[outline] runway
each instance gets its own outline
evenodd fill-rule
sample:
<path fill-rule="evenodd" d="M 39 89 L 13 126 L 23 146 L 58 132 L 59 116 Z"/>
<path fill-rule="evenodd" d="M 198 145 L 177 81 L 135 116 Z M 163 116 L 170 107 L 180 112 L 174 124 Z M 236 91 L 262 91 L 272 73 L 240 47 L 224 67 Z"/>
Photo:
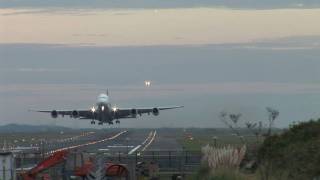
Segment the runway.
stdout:
<path fill-rule="evenodd" d="M 159 151 L 160 150 L 168 151 L 169 150 L 174 151 L 181 150 L 180 146 L 176 140 L 175 136 L 169 132 L 161 130 L 145 129 L 139 130 L 132 129 L 128 130 L 116 130 L 110 131 L 103 130 L 92 132 L 88 132 L 81 136 L 77 136 L 70 138 L 72 139 L 52 141 L 52 142 L 46 144 L 44 148 L 47 154 L 53 153 L 57 151 L 64 150 L 74 150 L 80 152 L 103 153 L 116 154 L 114 153 L 128 154 L 141 153 L 146 151 L 155 150 Z"/>

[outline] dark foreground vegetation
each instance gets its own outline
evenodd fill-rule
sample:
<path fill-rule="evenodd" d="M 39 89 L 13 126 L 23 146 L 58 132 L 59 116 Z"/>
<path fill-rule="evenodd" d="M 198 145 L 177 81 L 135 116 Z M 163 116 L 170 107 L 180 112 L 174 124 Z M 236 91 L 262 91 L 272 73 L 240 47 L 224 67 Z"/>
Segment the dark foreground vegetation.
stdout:
<path fill-rule="evenodd" d="M 298 180 L 307 179 L 315 179 L 316 177 L 320 177 L 320 119 L 316 120 L 311 120 L 308 122 L 303 122 L 299 124 L 291 126 L 288 130 L 283 133 L 279 135 L 274 135 L 267 138 L 265 140 L 259 149 L 259 160 L 262 171 L 261 172 L 262 179 L 269 179 L 273 176 L 278 179 L 294 179 Z"/>
<path fill-rule="evenodd" d="M 246 156 L 238 167 L 223 163 L 219 166 L 211 167 L 208 162 L 204 161 L 201 167 L 192 179 L 213 180 L 292 180 L 312 180 L 320 178 L 320 119 L 316 120 L 311 120 L 307 122 L 302 122 L 298 124 L 292 125 L 287 129 L 281 132 L 270 134 L 265 134 L 261 141 L 256 143 L 255 147 L 250 149 L 250 145 L 244 143 L 247 147 Z"/>

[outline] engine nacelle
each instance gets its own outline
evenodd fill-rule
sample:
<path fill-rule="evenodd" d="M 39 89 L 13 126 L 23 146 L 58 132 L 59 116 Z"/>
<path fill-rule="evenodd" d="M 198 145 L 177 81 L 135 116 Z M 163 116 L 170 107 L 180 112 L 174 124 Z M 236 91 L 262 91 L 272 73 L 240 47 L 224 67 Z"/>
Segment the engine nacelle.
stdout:
<path fill-rule="evenodd" d="M 159 114 L 159 109 L 158 108 L 154 108 L 153 107 L 152 112 L 154 116 L 158 116 Z"/>
<path fill-rule="evenodd" d="M 52 110 L 51 113 L 51 117 L 53 118 L 57 118 L 58 116 L 58 112 L 56 110 Z"/>
<path fill-rule="evenodd" d="M 130 112 L 133 117 L 136 117 L 138 112 L 137 111 L 136 109 L 131 109 L 131 112 Z"/>
<path fill-rule="evenodd" d="M 73 118 L 78 118 L 79 116 L 79 112 L 75 110 L 73 110 L 71 115 L 72 115 Z"/>

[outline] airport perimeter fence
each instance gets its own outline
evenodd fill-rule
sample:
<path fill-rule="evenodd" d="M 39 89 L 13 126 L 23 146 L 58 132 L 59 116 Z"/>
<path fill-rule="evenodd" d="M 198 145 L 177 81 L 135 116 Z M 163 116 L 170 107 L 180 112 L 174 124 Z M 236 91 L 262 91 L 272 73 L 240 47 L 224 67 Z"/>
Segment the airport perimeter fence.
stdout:
<path fill-rule="evenodd" d="M 199 166 L 201 162 L 201 152 L 199 151 L 172 151 L 157 150 L 153 151 L 136 152 L 129 155 L 125 153 L 119 152 L 114 152 L 112 155 L 108 154 L 105 155 L 108 161 L 117 163 L 121 163 L 125 164 L 129 162 L 137 164 L 143 162 L 150 163 L 154 163 L 158 165 L 160 170 L 160 171 L 175 170 L 181 169 L 184 167 L 189 167 L 188 170 L 193 170 Z"/>
<path fill-rule="evenodd" d="M 137 151 L 131 154 L 122 151 L 116 152 L 117 151 L 109 152 L 101 152 L 71 151 L 66 161 L 54 167 L 49 168 L 46 172 L 50 174 L 52 178 L 53 177 L 61 177 L 66 175 L 70 177 L 74 171 L 74 167 L 80 167 L 89 159 L 93 160 L 96 165 L 95 170 L 102 168 L 97 166 L 103 166 L 107 163 L 122 164 L 127 166 L 129 170 L 133 175 L 131 176 L 136 176 L 139 170 L 139 166 L 152 167 L 158 175 L 167 176 L 174 174 L 182 174 L 186 175 L 194 172 L 199 168 L 201 161 L 201 151 L 172 151 L 156 150 L 154 151 L 147 151 L 141 152 Z M 48 156 L 38 152 L 34 152 L 32 153 L 19 153 L 15 155 L 15 164 L 17 172 L 22 171 L 26 171 L 33 167 L 39 163 Z"/>

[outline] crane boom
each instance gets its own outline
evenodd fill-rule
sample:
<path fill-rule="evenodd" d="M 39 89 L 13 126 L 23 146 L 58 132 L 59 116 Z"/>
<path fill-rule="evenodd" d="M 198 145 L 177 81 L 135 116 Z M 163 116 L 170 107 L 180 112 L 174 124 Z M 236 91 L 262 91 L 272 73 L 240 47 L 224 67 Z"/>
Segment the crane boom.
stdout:
<path fill-rule="evenodd" d="M 31 180 L 35 179 L 36 175 L 43 171 L 47 169 L 63 162 L 66 160 L 67 156 L 70 153 L 66 150 L 62 150 L 64 151 L 58 151 L 54 153 L 50 156 L 41 162 L 35 167 L 33 168 L 29 171 L 22 174 L 23 179 L 26 180 Z"/>

